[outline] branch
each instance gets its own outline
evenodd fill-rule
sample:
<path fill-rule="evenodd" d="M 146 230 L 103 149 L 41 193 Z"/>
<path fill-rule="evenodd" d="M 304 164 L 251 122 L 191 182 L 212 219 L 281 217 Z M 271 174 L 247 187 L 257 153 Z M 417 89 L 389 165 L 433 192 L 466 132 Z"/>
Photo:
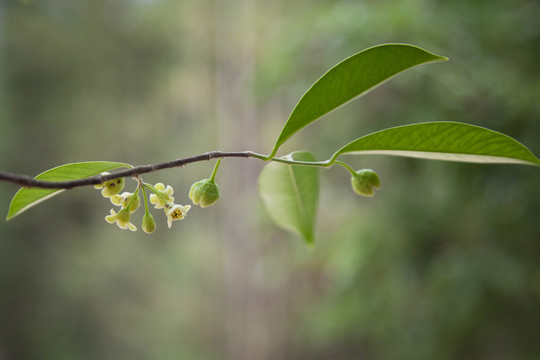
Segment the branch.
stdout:
<path fill-rule="evenodd" d="M 139 175 L 169 168 L 182 167 L 194 162 L 207 161 L 217 158 L 235 157 L 242 158 L 257 158 L 261 160 L 269 160 L 266 156 L 249 151 L 241 152 L 230 152 L 213 151 L 194 156 L 156 164 L 139 166 L 105 175 L 98 175 L 82 179 L 67 181 L 50 182 L 46 181 L 35 180 L 29 176 L 9 173 L 0 171 L 0 181 L 10 182 L 25 187 L 43 188 L 54 189 L 72 189 L 72 188 L 99 184 L 113 179 Z"/>

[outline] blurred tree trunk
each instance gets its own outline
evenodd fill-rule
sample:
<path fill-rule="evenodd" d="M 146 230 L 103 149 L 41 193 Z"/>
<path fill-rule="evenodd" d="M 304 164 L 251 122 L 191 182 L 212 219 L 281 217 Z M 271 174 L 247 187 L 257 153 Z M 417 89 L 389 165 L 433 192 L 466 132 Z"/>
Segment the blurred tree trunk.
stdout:
<path fill-rule="evenodd" d="M 257 175 L 257 164 L 252 161 L 239 161 L 233 160 L 226 163 L 219 175 L 226 187 L 225 199 L 219 204 L 223 208 L 220 229 L 223 248 L 223 261 L 225 290 L 224 329 L 226 358 L 232 360 L 253 359 L 268 359 L 268 347 L 266 321 L 267 313 L 260 292 L 261 287 L 255 283 L 257 262 L 260 257 L 260 243 L 257 238 L 253 214 L 253 197 L 256 193 Z M 216 0 L 215 5 L 216 111 L 218 144 L 220 149 L 243 150 L 256 149 L 257 130 L 257 115 L 249 86 L 253 79 L 255 54 L 254 47 L 255 12 L 256 0 L 236 0 L 232 1 Z"/>

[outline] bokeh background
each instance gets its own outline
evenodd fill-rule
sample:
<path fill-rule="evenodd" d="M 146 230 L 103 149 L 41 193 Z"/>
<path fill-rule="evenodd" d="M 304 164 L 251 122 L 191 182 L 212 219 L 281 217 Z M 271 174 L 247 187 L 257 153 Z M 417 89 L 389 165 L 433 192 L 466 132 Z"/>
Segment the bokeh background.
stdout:
<path fill-rule="evenodd" d="M 511 165 L 478 165 L 376 156 L 346 158 L 356 168 L 371 167 L 382 176 L 382 188 L 373 199 L 360 198 L 350 190 L 348 173 L 339 168 L 322 171 L 321 197 L 315 249 L 271 224 L 257 193 L 257 176 L 263 165 L 259 160 L 228 159 L 223 161 L 217 179 L 223 191 L 220 203 L 208 209 L 192 208 L 186 219 L 167 229 L 165 217 L 154 210 L 159 229 L 152 235 L 123 231 L 102 220 L 112 206 L 92 188 L 79 188 L 65 193 L 0 226 L 0 359 L 412 359 L 540 359 L 540 173 L 537 168 Z M 295 135 L 279 152 L 310 149 L 322 160 L 353 138 L 387 127 L 423 121 L 462 121 L 510 134 L 540 155 L 540 3 L 535 0 L 409 1 L 311 0 L 72 0 L 1 0 L 0 7 L 0 170 L 34 175 L 63 163 L 98 160 L 122 161 L 136 165 L 165 161 L 213 150 L 269 152 L 296 101 L 319 76 L 342 59 L 373 45 L 389 42 L 408 42 L 449 57 L 452 61 L 416 67 Z M 209 175 L 214 163 L 199 163 L 143 176 L 146 181 L 173 184 L 178 202 L 187 203 L 190 184 Z M 0 182 L 0 207 L 6 212 L 17 187 Z M 134 215 L 139 228 L 142 210 Z"/>

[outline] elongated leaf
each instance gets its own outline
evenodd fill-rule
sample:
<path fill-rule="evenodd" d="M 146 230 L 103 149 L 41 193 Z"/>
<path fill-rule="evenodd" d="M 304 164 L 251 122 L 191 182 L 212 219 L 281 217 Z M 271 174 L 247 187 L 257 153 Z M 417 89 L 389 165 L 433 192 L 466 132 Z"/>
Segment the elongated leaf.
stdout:
<path fill-rule="evenodd" d="M 53 168 L 38 175 L 33 179 L 45 181 L 65 181 L 81 179 L 97 175 L 103 172 L 124 167 L 131 167 L 131 165 L 115 162 L 97 161 L 99 162 L 87 162 L 73 163 L 60 166 Z M 22 188 L 15 194 L 11 202 L 6 220 L 9 220 L 36 205 L 64 191 L 60 189 Z"/>
<path fill-rule="evenodd" d="M 430 122 L 396 127 L 376 132 L 353 141 L 336 152 L 331 159 L 335 160 L 340 154 L 382 154 L 429 159 L 481 163 L 513 163 L 533 165 L 540 165 L 540 160 L 526 147 L 514 139 L 504 134 L 481 127 L 455 122 Z"/>
<path fill-rule="evenodd" d="M 370 90 L 403 71 L 420 64 L 437 61 L 444 61 L 448 58 L 433 54 L 415 46 L 404 44 L 386 44 L 369 48 L 346 59 L 331 69 L 315 82 L 312 86 L 303 96 L 294 109 L 284 127 L 272 151 L 271 156 L 275 155 L 278 147 L 296 132 L 313 122 L 322 116 Z"/>
<path fill-rule="evenodd" d="M 259 178 L 259 190 L 268 212 L 277 225 L 304 238 L 308 244 L 312 244 L 314 240 L 314 226 L 318 202 L 319 174 L 318 167 L 298 166 L 274 162 L 270 162 L 261 172 Z M 313 154 L 306 151 L 299 151 L 286 156 L 286 158 L 303 161 L 316 161 Z"/>

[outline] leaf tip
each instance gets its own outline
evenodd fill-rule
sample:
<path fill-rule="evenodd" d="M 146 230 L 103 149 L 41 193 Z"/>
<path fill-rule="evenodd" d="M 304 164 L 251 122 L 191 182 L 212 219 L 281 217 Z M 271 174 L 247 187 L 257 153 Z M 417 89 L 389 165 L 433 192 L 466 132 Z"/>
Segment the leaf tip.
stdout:
<path fill-rule="evenodd" d="M 309 237 L 311 238 L 305 238 L 305 239 L 304 243 L 308 250 L 313 251 L 315 249 L 315 245 L 313 237 Z"/>
<path fill-rule="evenodd" d="M 12 219 L 17 216 L 20 212 L 16 211 L 14 213 L 13 208 L 13 203 L 11 203 L 9 207 L 8 212 L 5 219 L 6 222 L 10 221 Z"/>
<path fill-rule="evenodd" d="M 8 212 L 7 217 L 6 215 L 5 221 L 7 222 L 14 218 L 15 217 L 20 213 L 18 212 L 13 213 L 11 209 L 9 209 Z"/>

